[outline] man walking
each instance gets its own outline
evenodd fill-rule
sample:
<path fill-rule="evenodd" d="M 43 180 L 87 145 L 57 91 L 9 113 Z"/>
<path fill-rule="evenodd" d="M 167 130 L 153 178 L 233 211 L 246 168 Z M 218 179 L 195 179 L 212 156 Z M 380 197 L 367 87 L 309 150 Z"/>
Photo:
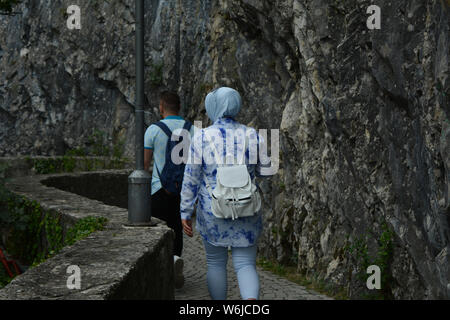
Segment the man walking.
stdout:
<path fill-rule="evenodd" d="M 152 197 L 152 215 L 155 217 L 165 221 L 169 227 L 175 231 L 174 254 L 175 288 L 181 288 L 184 284 L 182 252 L 183 240 L 180 212 L 180 195 L 182 179 L 184 172 L 184 164 L 179 165 L 175 164 L 171 161 L 171 150 L 177 142 L 173 142 L 171 138 L 175 131 L 180 132 L 176 129 L 184 129 L 189 131 L 192 137 L 194 128 L 190 123 L 179 116 L 180 108 L 180 98 L 176 93 L 165 91 L 160 96 L 159 110 L 163 120 L 149 126 L 145 133 L 144 142 L 144 166 L 145 170 L 149 169 L 152 155 L 154 159 L 152 175 L 151 191 Z"/>

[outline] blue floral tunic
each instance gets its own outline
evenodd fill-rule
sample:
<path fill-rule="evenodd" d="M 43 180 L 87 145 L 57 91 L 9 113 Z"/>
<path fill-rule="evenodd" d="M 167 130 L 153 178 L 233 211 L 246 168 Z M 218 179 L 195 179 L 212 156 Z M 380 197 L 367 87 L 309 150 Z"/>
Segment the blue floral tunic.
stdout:
<path fill-rule="evenodd" d="M 260 147 L 264 140 L 257 134 L 255 129 L 247 127 L 230 118 L 218 118 L 213 125 L 195 133 L 190 146 L 190 161 L 186 164 L 182 188 L 180 210 L 182 219 L 190 220 L 194 210 L 194 205 L 198 198 L 196 213 L 196 229 L 206 241 L 216 246 L 248 247 L 256 244 L 262 230 L 262 217 L 260 211 L 251 217 L 233 219 L 219 219 L 214 216 L 211 209 L 211 197 L 207 190 L 206 180 L 210 185 L 213 190 L 216 182 L 217 163 L 207 158 L 221 153 L 222 157 L 227 154 L 226 147 L 227 132 L 246 132 L 249 141 L 246 145 L 245 160 L 250 175 L 253 180 L 255 176 L 260 176 L 261 165 L 259 159 L 250 162 L 249 150 L 253 153 L 256 147 L 251 141 L 255 141 Z M 242 155 L 245 135 L 235 134 L 235 155 Z M 196 156 L 200 161 L 192 161 Z M 205 132 L 210 139 L 205 139 Z M 217 150 L 223 147 L 222 152 Z"/>

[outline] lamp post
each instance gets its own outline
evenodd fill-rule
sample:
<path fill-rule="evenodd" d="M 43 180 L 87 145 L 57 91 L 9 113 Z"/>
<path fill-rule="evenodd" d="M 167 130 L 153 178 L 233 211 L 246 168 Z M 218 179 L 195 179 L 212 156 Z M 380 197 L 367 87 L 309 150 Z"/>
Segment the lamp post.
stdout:
<path fill-rule="evenodd" d="M 144 0 L 135 0 L 136 30 L 136 51 L 135 55 L 136 61 L 136 104 L 135 108 L 136 132 L 136 138 L 135 142 L 136 146 L 136 170 L 132 172 L 128 179 L 128 226 L 147 226 L 151 225 L 151 176 L 144 168 L 144 105 L 145 101 L 144 92 Z"/>

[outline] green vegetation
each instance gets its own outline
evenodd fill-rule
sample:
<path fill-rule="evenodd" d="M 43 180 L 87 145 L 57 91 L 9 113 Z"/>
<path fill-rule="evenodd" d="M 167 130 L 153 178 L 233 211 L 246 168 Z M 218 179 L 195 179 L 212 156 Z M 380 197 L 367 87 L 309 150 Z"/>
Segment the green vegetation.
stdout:
<path fill-rule="evenodd" d="M 32 164 L 37 174 L 46 174 L 60 172 L 73 172 L 75 168 L 76 160 L 72 157 L 67 155 L 60 158 L 36 159 L 32 159 L 29 157 L 26 158 L 28 162 L 32 162 Z"/>
<path fill-rule="evenodd" d="M 92 134 L 88 138 L 87 147 L 81 148 L 83 147 L 74 148 L 66 152 L 66 156 L 73 157 L 75 156 L 80 157 L 94 156 L 97 157 L 108 157 L 119 158 L 119 159 L 123 157 L 123 152 L 125 141 L 121 139 L 111 147 L 109 146 L 107 137 L 105 132 L 97 129 L 95 129 Z"/>
<path fill-rule="evenodd" d="M 446 87 L 442 84 L 441 79 L 438 78 L 436 82 L 436 89 L 445 99 L 446 94 L 448 94 L 448 90 L 449 90 L 447 86 L 447 89 L 445 89 Z"/>
<path fill-rule="evenodd" d="M 381 227 L 382 233 L 377 241 L 378 249 L 374 257 L 369 255 L 368 242 L 368 235 L 360 236 L 344 248 L 345 252 L 349 253 L 350 255 L 356 263 L 358 270 L 358 278 L 365 284 L 370 275 L 366 273 L 367 269 L 370 265 L 377 265 L 381 271 L 381 289 L 377 290 L 371 291 L 363 297 L 367 299 L 391 299 L 392 297 L 391 291 L 392 275 L 390 269 L 390 265 L 392 261 L 393 253 L 393 243 L 394 233 L 388 226 L 386 222 L 384 222 Z"/>
<path fill-rule="evenodd" d="M 151 70 L 149 75 L 149 79 L 150 83 L 154 86 L 159 86 L 162 84 L 163 80 L 163 63 L 161 62 L 162 63 L 157 63 L 150 66 L 151 68 Z"/>
<path fill-rule="evenodd" d="M 74 157 L 72 156 L 84 157 L 88 156 L 121 158 L 123 157 L 123 151 L 125 142 L 122 138 L 115 144 L 111 147 L 109 146 L 107 137 L 105 132 L 95 129 L 92 134 L 88 138 L 87 147 L 83 148 L 80 147 L 69 150 L 66 152 L 66 156 Z"/>
<path fill-rule="evenodd" d="M 65 241 L 65 245 L 71 245 L 80 240 L 86 237 L 90 234 L 94 232 L 99 230 L 103 230 L 104 227 L 108 219 L 101 217 L 87 217 L 80 220 L 76 223 L 74 227 L 70 228 L 67 232 Z"/>
<path fill-rule="evenodd" d="M 334 287 L 328 284 L 323 280 L 316 276 L 312 277 L 311 276 L 307 276 L 298 272 L 296 266 L 288 266 L 282 265 L 277 262 L 271 261 L 262 258 L 257 261 L 257 265 L 264 269 L 289 280 L 295 283 L 305 287 L 310 290 L 313 290 L 322 294 L 326 295 L 335 299 L 344 300 L 348 299 L 344 289 Z"/>
<path fill-rule="evenodd" d="M 67 12 L 66 8 L 62 7 L 59 10 L 59 11 L 61 15 L 64 20 L 67 20 L 69 16 Z"/>
<path fill-rule="evenodd" d="M 81 148 L 75 148 L 67 151 L 65 155 L 71 157 L 83 157 L 87 156 L 85 149 Z"/>
<path fill-rule="evenodd" d="M 9 234 L 6 241 L 3 245 L 9 253 L 16 259 L 27 265 L 35 266 L 58 253 L 64 246 L 71 245 L 95 231 L 103 229 L 107 221 L 104 217 L 89 217 L 81 219 L 64 234 L 61 218 L 61 214 L 44 210 L 40 204 L 35 201 L 31 201 L 22 196 L 18 196 L 9 191 L 5 186 L 5 180 L 0 173 L 0 228 L 8 230 Z M 11 280 L 7 275 L 0 272 L 0 288 L 5 285 Z M 0 168 L 1 172 L 5 168 Z M 0 270 L 4 270 L 1 265 Z"/>
<path fill-rule="evenodd" d="M 367 269 L 370 265 L 377 265 L 381 271 L 381 290 L 369 290 L 360 298 L 367 299 L 392 299 L 391 286 L 393 282 L 392 274 L 390 268 L 392 262 L 393 254 L 394 233 L 385 221 L 381 226 L 381 233 L 376 242 L 378 246 L 376 252 L 373 257 L 369 254 L 368 235 L 364 235 L 357 238 L 343 248 L 343 252 L 349 254 L 354 263 L 356 264 L 358 272 L 358 278 L 365 286 L 367 279 L 370 275 L 366 273 Z M 324 280 L 317 276 L 306 275 L 298 272 L 296 265 L 298 258 L 297 253 L 294 254 L 289 265 L 285 265 L 262 258 L 258 260 L 257 264 L 264 269 L 298 284 L 310 289 L 337 299 L 348 299 L 346 288 L 338 288 L 325 282 Z M 277 228 L 273 227 L 271 231 L 275 236 L 280 232 Z"/>
<path fill-rule="evenodd" d="M 27 157 L 26 159 L 38 174 L 47 174 L 65 172 L 72 172 L 77 168 L 77 161 L 83 170 L 89 171 L 101 168 L 105 166 L 101 160 L 89 158 L 90 157 L 110 157 L 111 159 L 107 168 L 114 169 L 119 169 L 123 168 L 128 159 L 123 157 L 123 153 L 125 141 L 122 139 L 111 147 L 108 146 L 106 136 L 104 132 L 96 129 L 88 139 L 88 147 L 84 148 L 75 148 L 67 151 L 64 156 L 60 157 L 39 159 L 32 159 L 31 157 Z M 75 157 L 83 158 L 80 160 Z M 85 166 L 81 166 L 83 162 Z"/>
<path fill-rule="evenodd" d="M 120 159 L 124 156 L 123 155 L 124 150 L 125 142 L 122 138 L 119 142 L 113 145 L 111 156 L 116 159 Z"/>
<path fill-rule="evenodd" d="M 109 156 L 110 154 L 110 150 L 109 146 L 105 143 L 106 138 L 104 132 L 96 129 L 90 137 L 89 136 L 88 142 L 92 149 L 92 154 L 96 156 Z"/>
<path fill-rule="evenodd" d="M 98 230 L 102 230 L 107 220 L 101 217 L 89 217 L 79 220 L 73 227 L 68 229 L 65 238 L 61 220 L 61 214 L 46 211 L 35 201 L 31 201 L 23 197 L 10 194 L 7 199 L 0 199 L 4 208 L 1 214 L 0 224 L 7 227 L 12 232 L 9 238 L 14 239 L 6 243 L 7 251 L 16 258 L 26 264 L 35 265 L 52 256 L 59 252 L 64 246 L 72 244 L 93 232 Z M 44 247 L 39 244 L 44 242 Z M 6 211 L 4 205 L 6 202 Z"/>

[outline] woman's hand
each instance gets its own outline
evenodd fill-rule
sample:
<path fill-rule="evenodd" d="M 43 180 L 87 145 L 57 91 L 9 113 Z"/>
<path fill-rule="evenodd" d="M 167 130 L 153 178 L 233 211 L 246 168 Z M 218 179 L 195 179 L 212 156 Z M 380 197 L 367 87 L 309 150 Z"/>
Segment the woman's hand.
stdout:
<path fill-rule="evenodd" d="M 192 237 L 193 237 L 192 222 L 191 220 L 186 220 L 182 219 L 182 224 L 184 232 L 187 236 Z"/>

